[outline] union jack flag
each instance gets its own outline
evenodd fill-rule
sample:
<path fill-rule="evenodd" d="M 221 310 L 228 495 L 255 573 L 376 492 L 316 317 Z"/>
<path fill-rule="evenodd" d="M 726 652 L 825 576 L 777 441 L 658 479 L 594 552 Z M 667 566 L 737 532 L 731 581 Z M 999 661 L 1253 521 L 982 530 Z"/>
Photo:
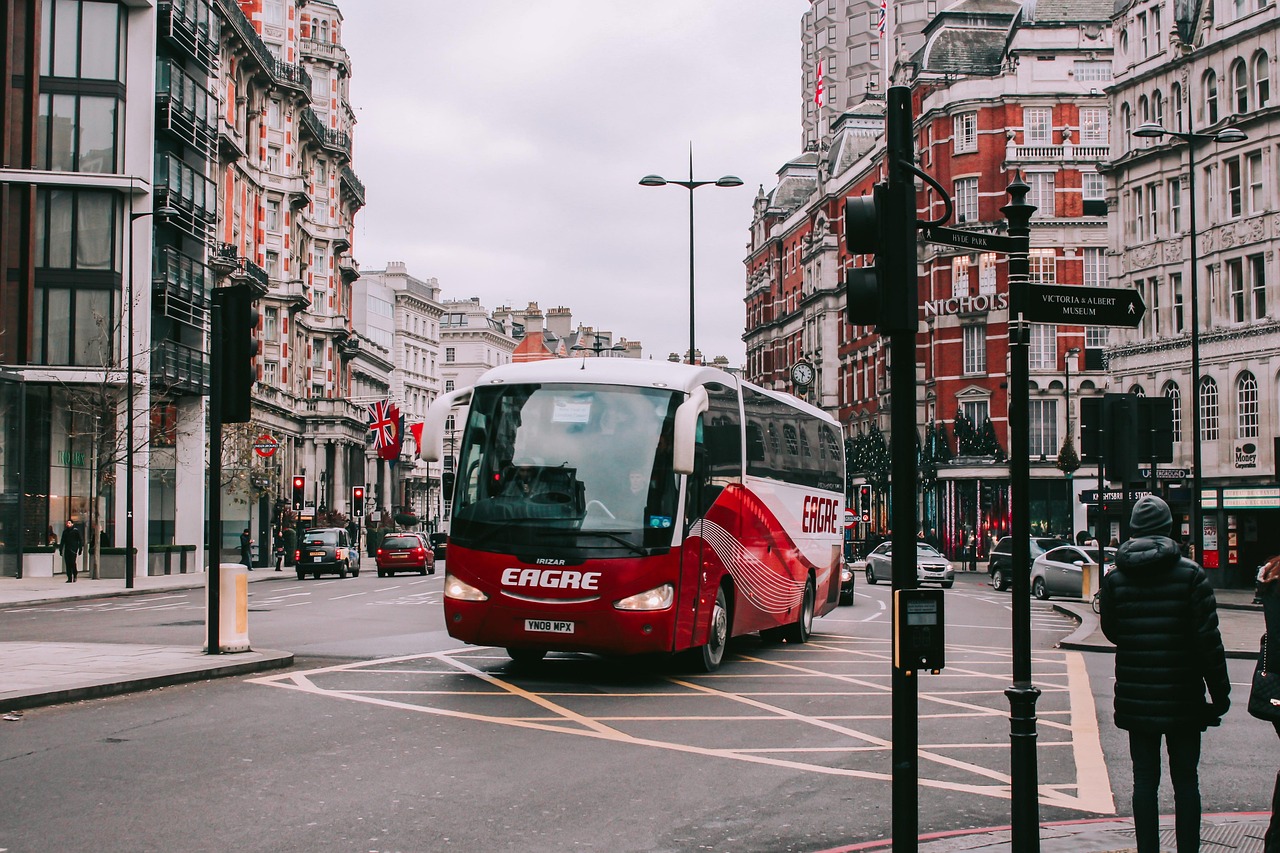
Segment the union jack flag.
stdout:
<path fill-rule="evenodd" d="M 373 403 L 369 408 L 370 422 L 369 429 L 374 432 L 374 445 L 378 453 L 379 458 L 387 458 L 383 454 L 389 451 L 398 452 L 400 442 L 399 415 L 398 408 L 386 400 Z"/>
<path fill-rule="evenodd" d="M 880 0 L 878 22 L 878 33 L 881 38 L 885 37 L 887 26 L 887 0 Z"/>

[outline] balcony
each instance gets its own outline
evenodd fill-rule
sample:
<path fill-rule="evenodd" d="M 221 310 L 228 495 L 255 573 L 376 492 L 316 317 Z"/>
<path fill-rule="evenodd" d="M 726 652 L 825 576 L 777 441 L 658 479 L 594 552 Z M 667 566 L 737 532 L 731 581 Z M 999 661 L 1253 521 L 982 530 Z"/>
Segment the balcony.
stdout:
<path fill-rule="evenodd" d="M 301 111 L 301 127 L 321 146 L 333 152 L 345 155 L 349 161 L 351 155 L 351 141 L 349 135 L 340 131 L 326 128 L 322 120 L 311 107 L 303 107 Z"/>
<path fill-rule="evenodd" d="M 333 398 L 313 397 L 302 401 L 302 411 L 305 416 L 336 419 L 344 418 L 356 422 L 362 429 L 367 423 L 366 410 L 360 406 L 344 398 Z"/>
<path fill-rule="evenodd" d="M 218 149 L 219 157 L 226 163 L 233 163 L 246 157 L 246 143 L 243 137 L 237 129 L 227 121 L 224 116 L 218 119 Z"/>
<path fill-rule="evenodd" d="M 181 253 L 172 247 L 165 246 L 156 254 L 153 270 L 153 293 L 158 296 L 157 311 L 163 315 L 199 329 L 205 329 L 208 320 L 210 292 L 213 284 L 213 273 L 205 264 L 196 259 Z"/>
<path fill-rule="evenodd" d="M 343 74 L 349 76 L 351 67 L 349 55 L 343 46 L 314 38 L 304 37 L 299 40 L 299 49 L 302 55 L 307 58 L 324 60 L 340 66 Z"/>
<path fill-rule="evenodd" d="M 207 152 L 210 148 L 216 132 L 212 98 L 206 89 L 179 67 L 170 61 L 161 61 L 157 63 L 156 121 L 157 129 L 167 131 L 183 142 Z"/>
<path fill-rule="evenodd" d="M 365 205 L 366 195 L 365 187 L 348 164 L 341 167 L 340 173 L 342 190 L 348 193 L 355 200 L 357 208 Z"/>
<path fill-rule="evenodd" d="M 300 66 L 287 63 L 280 60 L 275 60 L 272 70 L 276 82 L 282 86 L 292 88 L 300 92 L 306 97 L 310 96 L 312 81 L 310 74 Z"/>
<path fill-rule="evenodd" d="M 159 37 L 168 41 L 182 52 L 197 61 L 205 72 L 212 72 L 217 62 L 220 33 L 220 21 L 208 0 L 162 0 L 158 5 L 157 33 Z"/>
<path fill-rule="evenodd" d="M 289 306 L 290 310 L 306 310 L 310 308 L 311 302 L 309 291 L 302 279 L 293 279 L 284 282 L 282 287 L 277 289 L 277 292 Z"/>
<path fill-rule="evenodd" d="M 218 6 L 230 30 L 238 36 L 246 54 L 251 57 L 275 85 L 296 90 L 305 100 L 310 100 L 311 82 L 310 75 L 301 67 L 288 64 L 276 59 L 235 0 L 217 0 Z"/>
<path fill-rule="evenodd" d="M 1049 163 L 1078 162 L 1095 163 L 1110 160 L 1110 145 L 1076 145 L 1069 142 L 1059 145 L 1008 145 L 1006 151 L 1006 160 L 1012 163 Z"/>
<path fill-rule="evenodd" d="M 165 394 L 200 396 L 209 394 L 209 368 L 205 353 L 200 349 L 169 340 L 162 340 L 154 344 L 151 353 L 151 387 Z"/>
<path fill-rule="evenodd" d="M 265 270 L 244 256 L 239 256 L 237 248 L 233 244 L 215 243 L 210 256 L 209 266 L 218 278 L 230 278 L 231 282 L 247 284 L 253 289 L 255 299 L 267 294 L 270 287 L 269 276 Z"/>
<path fill-rule="evenodd" d="M 357 280 L 360 276 L 360 272 L 358 263 L 350 254 L 345 254 L 338 257 L 337 262 L 337 267 L 345 283 L 351 283 Z"/>
<path fill-rule="evenodd" d="M 216 216 L 217 199 L 215 185 L 201 172 L 169 153 L 157 155 L 154 162 L 153 185 L 157 207 L 172 207 L 175 212 L 167 218 L 169 222 L 183 229 L 193 236 L 203 239 L 209 232 Z"/>

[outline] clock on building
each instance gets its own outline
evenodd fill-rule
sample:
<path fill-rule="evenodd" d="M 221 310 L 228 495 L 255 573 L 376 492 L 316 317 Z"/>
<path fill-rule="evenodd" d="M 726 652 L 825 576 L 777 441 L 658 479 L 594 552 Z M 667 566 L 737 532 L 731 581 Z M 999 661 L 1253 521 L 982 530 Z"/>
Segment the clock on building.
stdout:
<path fill-rule="evenodd" d="M 815 377 L 815 373 L 813 365 L 807 361 L 802 360 L 795 363 L 791 369 L 791 377 L 794 383 L 798 386 L 807 386 L 811 384 Z"/>

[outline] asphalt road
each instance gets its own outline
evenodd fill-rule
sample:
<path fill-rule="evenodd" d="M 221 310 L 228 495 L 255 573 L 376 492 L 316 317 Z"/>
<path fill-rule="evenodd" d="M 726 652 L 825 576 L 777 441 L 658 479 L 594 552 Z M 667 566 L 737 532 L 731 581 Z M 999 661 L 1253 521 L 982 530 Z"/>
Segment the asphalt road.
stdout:
<path fill-rule="evenodd" d="M 857 603 L 819 620 L 813 642 L 799 647 L 739 639 L 722 671 L 703 676 L 672 661 L 646 665 L 557 654 L 538 667 L 516 668 L 500 650 L 461 647 L 441 630 L 441 577 L 380 579 L 365 572 L 358 579 L 252 584 L 250 635 L 255 645 L 293 650 L 300 662 L 287 672 L 172 687 L 140 694 L 28 711 L 20 721 L 0 723 L 0 850 L 475 851 L 816 851 L 888 836 L 890 824 L 888 588 L 859 585 Z M 948 668 L 919 678 L 920 832 L 1008 824 L 1009 596 L 964 575 L 947 597 Z M 1084 819 L 1128 811 L 1127 746 L 1110 722 L 1111 656 L 1058 650 L 1054 646 L 1075 624 L 1042 603 L 1032 603 L 1035 681 L 1041 689 L 1038 758 L 1042 821 Z M 0 614 L 5 639 L 116 639 L 134 642 L 200 642 L 199 592 L 172 599 L 132 602 L 120 598 Z M 1201 781 L 1206 811 L 1266 810 L 1276 763 L 1275 734 L 1241 712 L 1207 735 Z M 1241 704 L 1250 662 L 1231 662 Z"/>

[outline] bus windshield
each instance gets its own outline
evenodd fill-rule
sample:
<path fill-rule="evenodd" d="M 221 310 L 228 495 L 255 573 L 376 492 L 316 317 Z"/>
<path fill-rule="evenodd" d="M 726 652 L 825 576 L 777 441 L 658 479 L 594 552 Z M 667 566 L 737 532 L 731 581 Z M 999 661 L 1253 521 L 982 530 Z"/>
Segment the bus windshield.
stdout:
<path fill-rule="evenodd" d="M 451 533 L 454 543 L 479 550 L 508 552 L 529 547 L 563 556 L 601 556 L 645 553 L 672 545 L 677 507 L 677 479 L 672 470 L 674 415 L 682 396 L 666 389 L 586 384 L 523 384 L 475 388 L 456 466 L 458 481 Z"/>

